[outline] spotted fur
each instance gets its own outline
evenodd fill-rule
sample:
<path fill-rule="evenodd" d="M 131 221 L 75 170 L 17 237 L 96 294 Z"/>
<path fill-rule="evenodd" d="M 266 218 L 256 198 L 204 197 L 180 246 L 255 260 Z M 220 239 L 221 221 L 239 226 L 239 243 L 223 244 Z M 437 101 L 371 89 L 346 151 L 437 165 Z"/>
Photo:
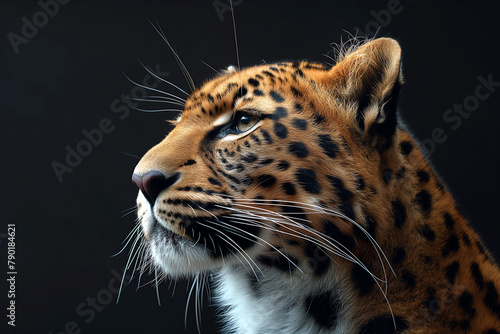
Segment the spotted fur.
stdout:
<path fill-rule="evenodd" d="M 283 62 L 231 70 L 205 83 L 189 96 L 177 125 L 165 139 L 145 154 L 134 171 L 134 181 L 139 184 L 138 209 L 144 249 L 157 271 L 174 278 L 211 273 L 228 332 L 251 333 L 498 333 L 500 329 L 499 269 L 477 235 L 457 209 L 453 199 L 426 160 L 418 145 L 398 120 L 396 109 L 399 90 L 402 84 L 400 47 L 394 40 L 382 38 L 368 42 L 347 53 L 332 67 L 310 62 Z M 238 131 L 237 123 L 252 125 L 248 131 Z"/>

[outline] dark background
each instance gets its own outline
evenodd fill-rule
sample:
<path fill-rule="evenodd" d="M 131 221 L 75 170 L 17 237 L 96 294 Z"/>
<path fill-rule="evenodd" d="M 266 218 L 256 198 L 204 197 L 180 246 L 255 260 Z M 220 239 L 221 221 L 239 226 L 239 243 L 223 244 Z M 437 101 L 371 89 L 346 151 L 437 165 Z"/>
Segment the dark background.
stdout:
<path fill-rule="evenodd" d="M 186 282 L 178 282 L 175 295 L 165 282 L 160 287 L 161 307 L 157 303 L 155 289 L 147 285 L 136 292 L 137 278 L 125 288 L 117 305 L 115 293 L 109 292 L 108 285 L 126 263 L 126 254 L 110 257 L 120 250 L 122 241 L 134 225 L 134 214 L 122 218 L 122 211 L 135 205 L 136 189 L 129 179 L 138 159 L 122 153 L 140 156 L 167 134 L 170 128 L 164 120 L 174 118 L 173 113 L 142 113 L 131 109 L 128 115 L 113 112 L 112 103 L 123 94 L 130 95 L 134 87 L 121 72 L 140 82 L 147 73 L 138 61 L 169 74 L 168 79 L 187 90 L 187 86 L 172 54 L 148 21 L 157 19 L 174 47 L 179 53 L 197 85 L 215 73 L 198 59 L 218 69 L 237 63 L 230 10 L 213 7 L 226 1 L 91 1 L 73 0 L 66 4 L 15 53 L 7 37 L 9 32 L 21 35 L 24 16 L 30 20 L 42 9 L 36 1 L 3 1 L 0 5 L 0 65 L 1 155 L 0 172 L 2 221 L 0 240 L 2 271 L 6 273 L 6 224 L 16 224 L 17 275 L 16 290 L 17 319 L 16 333 L 146 333 L 184 333 L 184 311 L 187 297 Z M 424 1 L 401 0 L 398 13 L 385 18 L 378 35 L 396 38 L 402 44 L 404 71 L 406 81 L 401 100 L 402 117 L 418 139 L 429 138 L 433 129 L 442 128 L 448 139 L 437 146 L 431 157 L 435 167 L 453 193 L 462 210 L 496 256 L 500 256 L 498 206 L 499 200 L 499 151 L 500 91 L 493 92 L 455 131 L 442 119 L 444 111 L 474 94 L 480 75 L 500 82 L 498 1 L 442 1 L 438 4 Z M 241 66 L 257 64 L 262 60 L 305 59 L 330 62 L 324 55 L 331 51 L 330 43 L 348 39 L 350 33 L 380 26 L 371 13 L 386 10 L 391 1 L 263 1 L 235 0 L 235 13 Z M 95 129 L 104 118 L 111 120 L 113 128 L 81 163 L 59 181 L 51 165 L 55 161 L 65 164 L 67 144 L 74 149 L 85 138 L 81 131 Z M 77 314 L 77 306 L 99 296 L 108 299 L 91 320 L 91 313 Z M 203 333 L 215 333 L 214 307 L 203 310 Z M 6 328 L 5 306 L 7 288 L 1 287 L 1 328 Z M 187 332 L 197 333 L 193 314 L 190 310 Z M 177 95 L 175 88 L 161 87 Z"/>

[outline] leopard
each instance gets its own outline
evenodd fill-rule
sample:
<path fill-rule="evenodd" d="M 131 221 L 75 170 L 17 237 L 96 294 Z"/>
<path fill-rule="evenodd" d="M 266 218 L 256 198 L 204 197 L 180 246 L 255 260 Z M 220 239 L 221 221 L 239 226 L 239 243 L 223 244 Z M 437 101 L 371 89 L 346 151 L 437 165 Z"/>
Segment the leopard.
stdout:
<path fill-rule="evenodd" d="M 363 41 L 341 51 L 332 65 L 304 60 L 267 63 L 242 68 L 233 66 L 205 82 L 189 94 L 171 132 L 140 159 L 133 172 L 132 181 L 138 186 L 137 211 L 141 242 L 150 266 L 164 277 L 175 279 L 209 277 L 225 333 L 326 333 L 469 333 L 500 334 L 500 270 L 493 257 L 459 209 L 448 189 L 431 165 L 421 144 L 410 134 L 399 113 L 398 100 L 403 83 L 401 47 L 396 40 L 384 37 Z"/>

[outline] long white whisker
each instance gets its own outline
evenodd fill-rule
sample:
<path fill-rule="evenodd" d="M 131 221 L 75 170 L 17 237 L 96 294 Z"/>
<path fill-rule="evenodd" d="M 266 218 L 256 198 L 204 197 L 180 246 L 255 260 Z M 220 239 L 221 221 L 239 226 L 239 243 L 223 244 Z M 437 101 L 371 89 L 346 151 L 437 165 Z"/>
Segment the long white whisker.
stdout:
<path fill-rule="evenodd" d="M 122 218 L 127 216 L 131 214 L 136 212 L 137 210 L 136 208 L 131 210 L 130 211 L 122 215 Z"/>
<path fill-rule="evenodd" d="M 202 210 L 210 214 L 217 222 L 217 224 L 225 224 L 219 220 L 214 214 L 203 208 L 199 208 Z M 236 233 L 233 231 L 234 234 L 249 241 L 253 241 L 252 239 L 245 237 L 238 233 Z M 228 227 L 232 227 L 230 225 L 226 224 Z M 251 236 L 257 237 L 255 235 L 251 234 Z M 210 221 L 210 222 L 215 223 L 215 222 Z"/>
<path fill-rule="evenodd" d="M 111 257 L 115 257 L 123 252 L 132 239 L 132 238 L 134 234 L 139 232 L 140 224 L 137 224 L 129 233 L 122 243 L 122 245 L 125 241 L 125 244 L 122 248 L 118 253 L 112 255 Z"/>
<path fill-rule="evenodd" d="M 129 280 L 129 284 L 131 282 L 136 271 L 138 263 L 141 257 L 139 256 L 141 255 L 144 248 L 145 248 L 145 244 L 143 243 L 141 243 L 136 252 L 136 258 L 132 272 L 132 274 Z"/>
<path fill-rule="evenodd" d="M 199 237 L 195 243 L 192 243 L 194 244 L 189 247 L 192 248 L 193 248 L 197 245 L 201 238 L 201 233 L 199 233 Z"/>
<path fill-rule="evenodd" d="M 136 291 L 139 289 L 142 276 L 144 272 L 144 268 L 146 260 L 146 254 L 148 250 L 146 245 L 146 247 L 144 247 L 142 252 L 141 255 L 140 269 L 140 273 L 138 279 L 137 287 Z"/>
<path fill-rule="evenodd" d="M 331 243 L 328 239 L 332 239 L 320 233 L 319 232 L 307 227 L 297 223 L 290 218 L 276 212 L 259 208 L 267 214 L 278 216 L 280 218 L 277 220 L 270 217 L 266 217 L 266 219 L 270 220 L 281 225 L 281 226 L 290 225 L 296 228 L 303 229 L 323 239 L 333 246 L 334 250 L 329 247 L 329 250 L 337 255 L 346 259 L 352 262 L 358 263 L 360 260 L 355 260 L 349 256 L 337 246 Z M 302 238 L 307 240 L 320 246 L 324 247 L 325 245 L 321 244 L 318 240 L 308 236 L 301 236 Z M 256 209 L 255 207 L 249 206 L 243 206 L 252 209 Z M 343 247 L 352 254 L 346 247 L 339 243 L 339 245 Z M 256 212 L 246 211 L 251 214 L 255 214 Z M 234 210 L 229 208 L 225 209 Z M 289 226 L 289 229 L 293 230 Z M 334 241 L 338 243 L 335 239 Z"/>
<path fill-rule="evenodd" d="M 250 236 L 254 237 L 259 240 L 263 242 L 269 246 L 281 255 L 294 266 L 301 272 L 303 273 L 303 271 L 292 261 L 282 252 L 273 245 L 268 242 L 262 238 L 259 237 L 249 232 L 226 223 L 222 222 L 221 223 L 229 228 L 238 230 L 250 235 Z"/>
<path fill-rule="evenodd" d="M 119 289 L 119 292 L 117 298 L 116 304 L 118 304 L 121 294 L 122 289 L 123 287 L 123 283 L 125 278 L 126 272 L 126 270 L 124 270 L 123 274 L 122 272 L 122 277 Z"/>
<path fill-rule="evenodd" d="M 187 321 L 189 306 L 192 294 L 196 283 L 198 279 L 199 275 L 196 275 L 192 283 L 187 299 L 185 311 L 184 325 L 186 330 L 187 330 Z"/>
<path fill-rule="evenodd" d="M 215 68 L 211 66 L 207 63 L 201 59 L 198 58 L 198 60 L 208 67 L 214 71 L 219 75 L 221 75 L 221 73 L 215 69 Z"/>
<path fill-rule="evenodd" d="M 249 255 L 231 238 L 224 233 L 211 226 L 202 223 L 198 221 L 197 223 L 203 226 L 211 229 L 215 231 L 216 231 L 216 235 L 219 235 L 219 237 L 227 242 L 235 248 L 242 256 L 248 264 L 256 277 L 257 277 L 257 275 L 252 265 L 253 264 L 259 270 L 262 275 L 263 273 L 259 267 Z M 208 222 L 215 224 L 213 221 L 205 220 Z M 221 237 L 219 234 L 223 235 L 225 237 Z"/>
<path fill-rule="evenodd" d="M 161 302 L 159 292 L 158 285 L 158 281 L 157 270 L 155 266 L 155 280 L 156 294 L 159 307 L 160 305 L 161 307 Z"/>
<path fill-rule="evenodd" d="M 237 37 L 235 21 L 234 14 L 234 10 L 232 0 L 230 0 L 231 10 L 232 19 L 233 25 L 234 36 L 235 40 L 235 44 L 237 59 L 238 70 L 240 71 L 240 63 Z"/>
<path fill-rule="evenodd" d="M 135 257 L 136 251 L 135 253 L 135 248 L 137 244 L 140 240 L 141 239 L 140 235 L 138 235 L 135 240 L 131 247 L 130 251 L 129 252 L 129 258 L 126 264 L 126 270 L 130 269 L 131 263 Z"/>
<path fill-rule="evenodd" d="M 341 212 L 332 210 L 332 209 L 310 204 L 298 202 L 279 200 L 273 200 L 272 202 L 277 202 L 291 204 L 298 204 L 310 208 L 317 210 L 317 211 L 313 213 L 327 214 L 342 218 L 348 221 L 354 225 L 361 230 L 370 241 L 370 242 L 375 249 L 379 258 L 381 262 L 380 252 L 381 253 L 389 266 L 394 275 L 396 275 L 385 254 L 380 246 L 374 238 L 358 223 L 350 218 L 346 216 Z M 239 198 L 236 200 L 253 201 L 248 199 L 244 198 Z M 260 205 L 274 205 L 269 203 L 257 203 Z M 270 200 L 260 200 L 252 200 L 258 202 L 263 201 L 267 201 L 271 202 Z M 383 269 L 385 273 L 385 266 L 386 265 L 382 264 Z"/>
<path fill-rule="evenodd" d="M 157 99 L 139 98 L 131 98 L 130 100 L 138 101 L 142 102 L 161 103 L 166 103 L 176 105 L 183 107 L 184 105 L 183 103 L 177 102 L 175 100 Z"/>
<path fill-rule="evenodd" d="M 143 109 L 139 108 L 129 105 L 129 107 L 139 111 L 146 112 L 167 112 L 172 111 L 177 112 L 181 112 L 184 110 L 178 109 Z"/>
<path fill-rule="evenodd" d="M 138 232 L 135 240 L 131 247 L 130 251 L 129 252 L 129 257 L 127 261 L 127 263 L 125 267 L 121 281 L 116 303 L 118 303 L 120 298 L 126 273 L 130 267 L 130 263 L 132 254 L 134 254 L 134 250 L 137 243 L 140 239 L 141 237 L 139 233 Z"/>
<path fill-rule="evenodd" d="M 119 152 L 125 155 L 139 159 L 140 159 L 140 157 L 126 152 L 120 151 Z"/>
<path fill-rule="evenodd" d="M 201 307 L 202 307 L 200 299 L 200 292 L 201 276 L 199 273 L 200 278 L 197 281 L 196 287 L 195 302 L 195 308 L 196 322 L 198 333 L 201 334 L 200 321 L 201 323 Z"/>
<path fill-rule="evenodd" d="M 154 28 L 160 35 L 169 47 L 172 52 L 182 71 L 186 79 L 186 80 L 192 91 L 194 91 L 195 87 L 195 85 L 187 69 L 177 53 L 173 48 L 166 37 L 157 20 L 156 22 L 157 26 L 156 26 L 151 22 L 150 22 Z"/>
<path fill-rule="evenodd" d="M 354 263 L 360 265 L 375 281 L 379 280 L 387 284 L 386 278 L 383 280 L 375 275 L 363 264 L 361 260 L 357 258 L 354 254 L 343 245 L 339 243 L 342 247 L 346 249 L 351 255 L 350 256 L 345 253 L 339 249 L 336 245 L 332 244 L 329 240 L 332 240 L 338 243 L 337 241 L 312 229 L 305 228 L 304 226 L 296 224 L 292 226 L 304 229 L 322 239 L 321 242 L 309 237 L 309 241 L 321 247 L 325 248 L 329 251 Z M 292 222 L 294 221 L 276 212 L 259 208 L 269 214 L 273 214 L 286 219 Z M 330 245 L 334 247 L 334 249 L 324 244 L 324 240 Z M 278 222 L 283 226 L 284 221 Z M 249 207 L 255 210 L 255 207 Z M 230 207 L 225 209 L 231 209 Z M 339 254 L 340 251 L 343 254 Z M 303 237 L 302 237 L 304 239 L 308 239 Z"/>
<path fill-rule="evenodd" d="M 189 94 L 185 91 L 179 87 L 167 80 L 157 75 L 150 70 L 139 60 L 139 61 L 144 68 L 152 75 L 159 80 L 163 82 L 172 86 L 180 91 L 186 95 L 189 96 Z M 168 95 L 170 95 L 184 102 L 186 100 L 184 100 L 179 97 L 169 93 Z"/>
<path fill-rule="evenodd" d="M 300 234 L 295 230 L 288 226 L 283 226 L 284 221 L 271 220 L 278 223 L 287 230 L 292 231 L 292 233 L 284 231 L 279 230 L 271 226 L 267 225 L 262 228 L 275 232 L 279 235 L 283 234 L 304 240 L 312 243 L 318 246 L 323 247 L 327 251 L 331 252 L 331 253 L 347 260 L 351 262 L 357 263 L 357 261 L 341 251 L 336 245 L 327 245 L 309 236 L 304 234 Z M 245 221 L 245 223 L 235 221 L 235 223 L 246 224 L 252 223 L 253 221 L 245 218 L 235 217 L 235 215 L 232 215 L 231 218 L 236 220 Z M 299 228 L 303 228 L 301 225 Z M 294 227 L 298 226 L 292 225 Z M 336 261 L 332 259 L 334 262 Z"/>
<path fill-rule="evenodd" d="M 392 267 L 385 254 L 376 240 L 368 233 L 364 227 L 341 212 L 332 210 L 333 209 L 318 206 L 305 203 L 294 202 L 290 201 L 280 201 L 276 201 L 277 202 L 283 202 L 295 204 L 300 204 L 306 207 L 318 210 L 312 213 L 327 214 L 332 215 L 336 217 L 339 217 L 350 222 L 351 223 L 363 232 L 363 233 L 369 240 L 371 244 L 374 248 L 381 263 L 382 268 L 385 279 L 383 281 L 387 282 L 387 276 L 385 268 L 385 264 L 383 262 L 382 255 L 389 266 L 394 275 L 396 275 Z M 271 205 L 273 204 L 262 203 L 258 203 L 261 205 Z"/>
<path fill-rule="evenodd" d="M 135 206 L 126 209 L 120 212 L 121 213 L 123 214 L 124 213 L 133 211 L 137 210 L 137 205 L 133 205 Z"/>
<path fill-rule="evenodd" d="M 210 239 L 211 239 L 214 251 L 215 251 L 216 247 L 215 243 L 211 235 L 209 233 L 208 235 Z M 221 253 L 222 255 L 222 252 Z"/>
<path fill-rule="evenodd" d="M 177 97 L 180 101 L 178 102 L 183 102 L 185 101 L 181 99 L 174 95 L 155 88 L 140 84 L 136 82 L 129 77 L 123 72 L 122 72 L 125 77 L 132 83 L 137 86 L 151 91 L 157 92 L 164 95 Z"/>
<path fill-rule="evenodd" d="M 358 258 L 348 250 L 353 255 L 356 260 L 352 261 L 361 266 L 366 272 L 370 274 L 381 291 L 389 307 L 394 321 L 394 317 L 391 306 L 386 294 L 387 292 L 387 277 L 384 264 L 382 260 L 381 253 L 395 275 L 394 271 L 381 247 L 367 231 L 358 223 L 345 215 L 341 212 L 335 211 L 328 208 L 313 205 L 309 205 L 306 203 L 302 203 L 287 201 L 281 201 L 282 203 L 293 204 L 287 206 L 294 207 L 305 207 L 315 210 L 311 213 L 322 214 L 327 214 L 342 218 L 343 219 L 348 221 L 361 230 L 367 237 L 374 248 L 378 256 L 381 263 L 384 277 L 382 280 L 368 270 Z M 251 200 L 247 199 L 243 200 L 237 199 L 243 202 L 252 203 L 257 202 L 258 205 L 272 205 L 276 206 L 275 202 L 280 202 L 274 200 L 269 203 L 259 203 L 260 200 Z M 268 210 L 257 208 L 264 211 L 265 213 L 279 216 L 283 216 L 281 214 Z M 386 286 L 385 292 L 378 281 L 384 282 Z M 254 210 L 258 209 L 253 206 L 245 206 Z M 311 230 L 305 228 L 302 226 L 295 226 L 310 231 Z M 241 206 L 243 205 L 239 204 L 237 205 Z M 300 203 L 300 206 L 296 205 Z"/>

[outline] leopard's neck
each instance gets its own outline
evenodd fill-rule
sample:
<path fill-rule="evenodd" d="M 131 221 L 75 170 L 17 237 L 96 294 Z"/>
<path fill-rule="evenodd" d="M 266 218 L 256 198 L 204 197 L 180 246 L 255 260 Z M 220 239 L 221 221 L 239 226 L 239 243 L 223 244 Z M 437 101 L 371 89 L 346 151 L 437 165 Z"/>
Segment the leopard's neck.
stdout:
<path fill-rule="evenodd" d="M 303 334 L 332 333 L 354 333 L 358 325 L 351 310 L 353 306 L 349 304 L 348 292 L 332 280 L 321 280 L 311 281 L 307 275 L 291 275 L 264 267 L 257 273 L 250 271 L 243 264 L 220 269 L 215 278 L 217 304 L 223 307 L 222 315 L 227 325 L 227 329 L 235 330 L 236 333 L 252 334 L 271 333 L 299 333 Z M 324 309 L 325 304 L 330 304 L 329 309 Z"/>

